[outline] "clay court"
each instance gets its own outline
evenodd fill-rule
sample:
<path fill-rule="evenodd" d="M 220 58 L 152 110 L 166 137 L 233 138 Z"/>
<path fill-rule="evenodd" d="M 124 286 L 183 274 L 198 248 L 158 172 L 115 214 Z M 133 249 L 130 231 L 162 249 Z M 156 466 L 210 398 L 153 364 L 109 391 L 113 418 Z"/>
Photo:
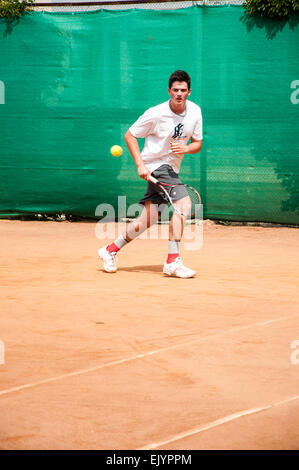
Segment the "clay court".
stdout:
<path fill-rule="evenodd" d="M 199 251 L 181 251 L 186 264 L 198 271 L 194 279 L 167 278 L 161 273 L 167 246 L 167 240 L 137 240 L 119 253 L 119 271 L 114 274 L 104 273 L 96 251 L 104 243 L 95 236 L 96 223 L 46 222 L 2 220 L 0 224 L 1 236 L 1 303 L 0 338 L 3 348 L 0 369 L 0 449 L 299 449 L 299 347 L 294 342 L 299 340 L 298 277 L 299 272 L 298 229 L 283 227 L 225 226 L 205 220 L 203 245 Z"/>

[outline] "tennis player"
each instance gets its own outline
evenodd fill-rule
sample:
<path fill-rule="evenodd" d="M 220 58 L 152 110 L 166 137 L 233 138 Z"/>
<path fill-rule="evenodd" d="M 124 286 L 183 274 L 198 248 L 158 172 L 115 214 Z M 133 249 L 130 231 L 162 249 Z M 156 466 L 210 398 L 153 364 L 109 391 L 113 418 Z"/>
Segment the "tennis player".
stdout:
<path fill-rule="evenodd" d="M 157 187 L 149 181 L 150 175 L 163 183 L 174 184 L 181 183 L 179 176 L 180 164 L 185 154 L 195 154 L 200 152 L 202 145 L 202 115 L 200 107 L 188 99 L 191 92 L 191 78 L 185 71 L 178 70 L 171 74 L 169 81 L 168 93 L 171 97 L 168 101 L 148 109 L 129 129 L 125 135 L 125 141 L 136 165 L 139 177 L 148 181 L 147 191 L 139 203 L 144 206 L 140 216 L 129 224 L 125 232 L 111 244 L 100 248 L 98 253 L 103 262 L 105 272 L 117 272 L 117 252 L 153 224 L 157 222 L 162 211 L 166 206 L 167 201 Z M 197 274 L 191 269 L 185 267 L 179 255 L 179 247 L 183 232 L 186 217 L 174 212 L 169 225 L 168 256 L 164 264 L 163 274 L 187 279 Z M 184 213 L 188 212 L 190 200 L 183 185 L 178 187 L 175 200 L 177 207 Z M 137 138 L 145 138 L 145 144 L 141 153 Z"/>

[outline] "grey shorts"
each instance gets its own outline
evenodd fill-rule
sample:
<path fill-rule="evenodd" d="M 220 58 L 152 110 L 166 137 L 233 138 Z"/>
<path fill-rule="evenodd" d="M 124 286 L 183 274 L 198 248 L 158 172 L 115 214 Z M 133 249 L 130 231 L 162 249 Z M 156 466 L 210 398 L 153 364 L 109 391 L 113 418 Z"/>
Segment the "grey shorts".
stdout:
<path fill-rule="evenodd" d="M 158 180 L 163 183 L 172 184 L 180 184 L 181 181 L 178 175 L 169 164 L 164 164 L 152 172 L 152 176 Z M 148 182 L 147 190 L 143 197 L 138 203 L 144 205 L 146 201 L 151 201 L 155 204 L 162 204 L 169 203 L 163 191 L 158 188 L 155 184 Z M 184 197 L 189 196 L 184 186 L 178 186 L 175 192 L 175 196 L 172 196 L 172 200 L 176 201 Z"/>

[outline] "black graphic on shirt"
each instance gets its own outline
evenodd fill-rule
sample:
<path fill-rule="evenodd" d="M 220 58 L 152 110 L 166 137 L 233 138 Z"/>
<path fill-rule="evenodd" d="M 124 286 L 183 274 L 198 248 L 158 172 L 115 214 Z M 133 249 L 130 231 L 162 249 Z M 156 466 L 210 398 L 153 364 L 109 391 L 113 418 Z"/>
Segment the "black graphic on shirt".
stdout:
<path fill-rule="evenodd" d="M 177 125 L 174 129 L 174 133 L 172 137 L 173 138 L 178 138 L 182 137 L 183 132 L 184 124 L 181 123 Z"/>

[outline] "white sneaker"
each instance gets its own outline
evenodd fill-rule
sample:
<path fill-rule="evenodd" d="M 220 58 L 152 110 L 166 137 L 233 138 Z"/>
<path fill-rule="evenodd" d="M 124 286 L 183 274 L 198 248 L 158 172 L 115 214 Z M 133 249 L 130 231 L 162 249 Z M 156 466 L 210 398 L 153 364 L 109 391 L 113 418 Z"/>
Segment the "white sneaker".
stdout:
<path fill-rule="evenodd" d="M 115 252 L 110 253 L 107 249 L 106 249 L 108 245 L 105 246 L 98 250 L 98 253 L 100 257 L 104 262 L 104 269 L 105 271 L 110 273 L 118 271 L 117 270 L 117 253 Z"/>
<path fill-rule="evenodd" d="M 181 258 L 177 257 L 172 263 L 169 263 L 165 262 L 164 264 L 163 273 L 170 276 L 174 276 L 182 278 L 189 278 L 193 277 L 196 273 L 196 272 L 184 266 L 182 261 Z"/>

